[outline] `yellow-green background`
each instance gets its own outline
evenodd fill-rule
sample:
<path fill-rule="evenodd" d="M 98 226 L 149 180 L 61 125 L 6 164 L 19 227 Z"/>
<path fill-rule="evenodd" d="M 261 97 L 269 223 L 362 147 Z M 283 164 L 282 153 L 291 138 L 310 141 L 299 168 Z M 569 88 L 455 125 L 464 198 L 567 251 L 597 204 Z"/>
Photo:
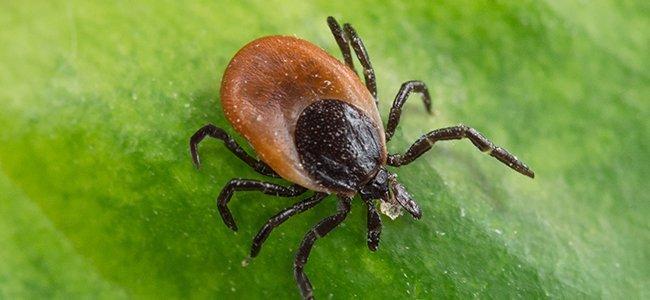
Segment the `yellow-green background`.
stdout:
<path fill-rule="evenodd" d="M 364 39 L 377 73 L 382 113 L 384 117 L 401 82 L 412 79 L 427 81 L 434 99 L 435 117 L 427 115 L 416 97 L 406 104 L 401 126 L 388 150 L 400 152 L 427 130 L 462 123 L 471 125 L 527 162 L 537 173 L 535 181 L 525 178 L 475 150 L 467 140 L 440 144 L 418 161 L 397 171 L 400 179 L 422 206 L 423 218 L 418 222 L 406 216 L 395 221 L 386 219 L 380 251 L 369 253 L 365 243 L 365 211 L 357 199 L 346 223 L 317 244 L 307 268 L 319 299 L 483 298 L 650 298 L 650 203 L 648 185 L 650 174 L 650 5 L 648 1 L 514 1 L 455 0 L 412 3 L 405 1 L 230 1 L 226 2 L 142 1 L 3 1 L 0 5 L 0 298 L 291 298 L 299 298 L 291 270 L 295 247 L 311 225 L 336 210 L 334 198 L 291 220 L 272 234 L 258 258 L 245 268 L 241 266 L 254 235 L 267 218 L 295 201 L 249 193 L 237 194 L 230 205 L 241 229 L 234 235 L 220 221 L 213 199 L 230 177 L 261 178 L 215 141 L 206 142 L 201 149 L 205 166 L 200 172 L 191 167 L 186 140 L 200 126 L 210 121 L 231 131 L 220 109 L 218 88 L 221 74 L 232 55 L 248 41 L 267 34 L 296 34 L 341 57 L 324 21 L 329 14 L 353 24 Z"/>

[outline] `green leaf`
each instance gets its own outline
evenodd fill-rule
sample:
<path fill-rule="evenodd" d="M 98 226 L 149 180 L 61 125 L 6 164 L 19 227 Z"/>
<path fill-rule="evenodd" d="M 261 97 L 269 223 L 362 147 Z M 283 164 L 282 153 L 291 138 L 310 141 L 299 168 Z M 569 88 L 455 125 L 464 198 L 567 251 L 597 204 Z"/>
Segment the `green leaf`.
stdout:
<path fill-rule="evenodd" d="M 293 257 L 300 240 L 311 226 L 336 210 L 333 196 L 312 210 L 295 217 L 273 232 L 257 258 L 242 268 L 252 238 L 268 217 L 297 201 L 249 193 L 236 194 L 230 206 L 241 230 L 235 235 L 222 224 L 213 200 L 230 177 L 261 178 L 218 143 L 210 140 L 200 147 L 205 168 L 193 170 L 188 153 L 188 137 L 208 121 L 234 132 L 225 120 L 219 104 L 219 80 L 228 61 L 241 46 L 257 37 L 274 34 L 296 34 L 341 57 L 324 21 L 327 14 L 353 24 L 364 40 L 377 73 L 381 108 L 384 117 L 401 82 L 413 79 L 425 80 L 433 94 L 435 117 L 428 116 L 416 96 L 406 104 L 402 122 L 388 150 L 399 153 L 428 130 L 463 123 L 472 126 L 528 163 L 538 176 L 531 181 L 475 150 L 468 141 L 441 143 L 415 163 L 396 170 L 401 181 L 422 206 L 423 218 L 417 222 L 406 215 L 394 221 L 385 218 L 380 250 L 372 254 L 366 247 L 365 211 L 358 198 L 346 223 L 316 244 L 307 268 L 318 298 L 584 298 L 648 298 L 650 277 L 650 210 L 647 181 L 650 176 L 650 25 L 647 1 L 439 1 L 414 4 L 375 1 L 209 2 L 112 1 L 95 3 L 75 0 L 0 4 L 0 266 L 0 298 L 299 298 L 292 272 Z"/>

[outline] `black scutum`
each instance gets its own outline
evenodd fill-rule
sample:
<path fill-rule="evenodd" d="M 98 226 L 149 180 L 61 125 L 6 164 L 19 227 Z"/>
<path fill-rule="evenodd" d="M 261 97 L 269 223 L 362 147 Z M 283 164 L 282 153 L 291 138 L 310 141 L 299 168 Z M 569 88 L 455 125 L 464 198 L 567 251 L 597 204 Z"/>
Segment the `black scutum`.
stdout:
<path fill-rule="evenodd" d="M 379 168 L 381 153 L 378 128 L 373 124 L 372 120 L 356 108 L 345 102 L 337 100 L 320 100 L 307 107 L 301 114 L 296 125 L 295 136 L 296 147 L 302 163 L 312 178 L 325 187 L 340 192 L 351 192 L 355 191 L 369 180 Z"/>

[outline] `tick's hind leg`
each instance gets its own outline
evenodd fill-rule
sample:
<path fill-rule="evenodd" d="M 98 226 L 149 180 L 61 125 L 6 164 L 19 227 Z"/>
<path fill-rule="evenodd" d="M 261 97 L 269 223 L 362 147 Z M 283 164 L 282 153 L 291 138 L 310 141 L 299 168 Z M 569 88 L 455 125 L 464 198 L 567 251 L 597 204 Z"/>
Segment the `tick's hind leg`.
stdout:
<path fill-rule="evenodd" d="M 273 177 L 279 177 L 270 167 L 263 162 L 252 157 L 241 148 L 234 139 L 229 136 L 223 129 L 219 128 L 212 124 L 208 124 L 199 129 L 190 139 L 190 150 L 193 162 L 198 169 L 200 166 L 200 160 L 198 152 L 198 145 L 205 137 L 209 136 L 216 139 L 222 140 L 225 144 L 227 148 L 256 171 L 261 174 Z"/>
<path fill-rule="evenodd" d="M 304 272 L 304 268 L 314 243 L 317 239 L 325 236 L 333 229 L 343 222 L 350 210 L 351 203 L 351 198 L 339 196 L 340 200 L 339 205 L 338 212 L 335 214 L 322 220 L 307 233 L 300 244 L 294 263 L 294 276 L 304 299 L 313 299 L 313 289 L 307 276 Z"/>
<path fill-rule="evenodd" d="M 252 180 L 236 179 L 231 179 L 228 183 L 221 191 L 217 199 L 217 204 L 219 212 L 225 224 L 234 231 L 237 231 L 237 226 L 227 205 L 235 191 L 259 191 L 265 194 L 283 197 L 292 197 L 300 195 L 307 191 L 307 189 L 298 185 L 294 185 L 287 187 L 282 186 L 271 183 Z"/>
<path fill-rule="evenodd" d="M 426 84 L 420 81 L 414 81 L 416 80 L 404 82 L 396 96 L 391 108 L 388 121 L 385 132 L 386 136 L 386 142 L 390 141 L 400 120 L 402 107 L 412 92 L 420 93 L 425 107 L 428 113 L 432 113 L 431 102 L 431 98 Z"/>
<path fill-rule="evenodd" d="M 351 69 L 356 73 L 356 69 L 355 69 L 351 53 L 349 42 L 346 37 L 345 33 L 340 26 L 336 19 L 331 16 L 327 18 L 327 22 L 330 29 L 339 47 L 345 62 L 347 66 Z"/>
<path fill-rule="evenodd" d="M 511 154 L 506 150 L 495 145 L 474 129 L 463 125 L 439 129 L 430 132 L 424 135 L 419 139 L 408 149 L 404 155 L 389 155 L 387 164 L 396 167 L 408 164 L 426 152 L 431 149 L 432 145 L 438 141 L 447 140 L 455 140 L 464 138 L 468 138 L 479 150 L 492 156 L 516 171 L 529 177 L 534 178 L 534 172 L 527 167 L 524 163 Z"/>
<path fill-rule="evenodd" d="M 256 257 L 259 253 L 263 244 L 274 229 L 296 214 L 300 213 L 312 208 L 323 200 L 328 195 L 323 193 L 317 193 L 312 196 L 301 201 L 288 208 L 285 209 L 269 219 L 265 225 L 258 232 L 253 241 L 251 249 L 250 257 Z"/>

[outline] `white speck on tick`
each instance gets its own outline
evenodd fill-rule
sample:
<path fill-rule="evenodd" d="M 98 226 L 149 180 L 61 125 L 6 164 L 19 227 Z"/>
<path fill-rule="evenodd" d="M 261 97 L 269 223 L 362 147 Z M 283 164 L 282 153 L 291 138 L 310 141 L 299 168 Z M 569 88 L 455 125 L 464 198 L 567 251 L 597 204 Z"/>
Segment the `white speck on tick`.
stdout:
<path fill-rule="evenodd" d="M 394 220 L 402 214 L 401 207 L 398 203 L 393 203 L 386 201 L 381 201 L 380 204 L 380 211 L 384 214 L 386 215 L 393 220 Z"/>

